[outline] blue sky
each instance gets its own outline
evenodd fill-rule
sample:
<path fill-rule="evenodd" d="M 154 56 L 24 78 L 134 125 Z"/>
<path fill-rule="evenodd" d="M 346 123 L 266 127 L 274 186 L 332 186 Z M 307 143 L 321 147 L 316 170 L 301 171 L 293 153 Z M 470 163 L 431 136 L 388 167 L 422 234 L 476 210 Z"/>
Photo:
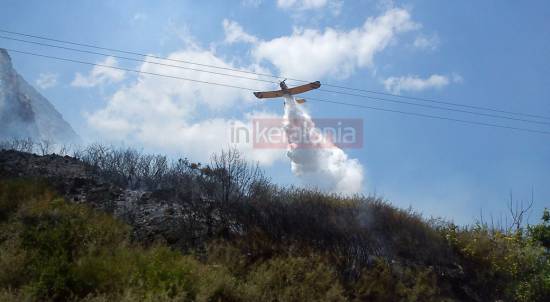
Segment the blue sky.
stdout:
<path fill-rule="evenodd" d="M 546 1 L 530 1 L 528 5 L 498 1 L 337 1 L 333 0 L 259 1 L 7 1 L 3 2 L 0 18 L 3 29 L 104 46 L 255 71 L 265 72 L 372 90 L 550 116 L 550 4 Z M 529 200 L 534 187 L 535 205 L 531 220 L 536 219 L 544 206 L 550 206 L 550 136 L 441 121 L 335 105 L 310 102 L 307 108 L 314 117 L 337 118 L 360 118 L 364 120 L 364 148 L 345 150 L 349 159 L 357 159 L 364 171 L 362 193 L 381 195 L 400 207 L 412 207 L 428 216 L 442 216 L 460 223 L 471 223 L 481 210 L 496 217 L 506 212 L 506 203 L 512 190 L 515 199 Z M 218 135 L 229 120 L 245 122 L 252 115 L 281 116 L 281 103 L 259 103 L 247 93 L 213 89 L 166 79 L 153 79 L 129 73 L 93 69 L 88 66 L 12 54 L 16 69 L 49 99 L 85 140 L 122 142 L 155 151 L 179 154 L 200 160 L 226 146 Z M 316 92 L 309 95 L 339 101 L 488 122 L 550 130 L 550 126 L 526 124 L 394 104 L 385 104 L 348 96 Z M 180 70 L 168 70 L 121 60 L 105 61 L 104 57 L 38 47 L 0 39 L 0 46 L 177 75 Z M 292 175 L 288 159 L 280 152 L 260 155 L 268 174 L 281 184 L 301 183 L 300 179 Z M 239 84 L 259 89 L 272 87 L 250 81 Z"/>

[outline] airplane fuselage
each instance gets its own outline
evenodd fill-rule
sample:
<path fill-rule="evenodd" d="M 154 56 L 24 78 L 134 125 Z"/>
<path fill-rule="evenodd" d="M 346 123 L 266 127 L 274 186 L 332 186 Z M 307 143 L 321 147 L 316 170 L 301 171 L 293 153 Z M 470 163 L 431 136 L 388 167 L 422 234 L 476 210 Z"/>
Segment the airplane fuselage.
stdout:
<path fill-rule="evenodd" d="M 281 83 L 280 81 L 280 87 L 282 91 L 283 91 L 285 95 L 289 95 L 290 96 L 291 94 L 288 87 L 285 82 L 286 81 L 282 81 Z"/>

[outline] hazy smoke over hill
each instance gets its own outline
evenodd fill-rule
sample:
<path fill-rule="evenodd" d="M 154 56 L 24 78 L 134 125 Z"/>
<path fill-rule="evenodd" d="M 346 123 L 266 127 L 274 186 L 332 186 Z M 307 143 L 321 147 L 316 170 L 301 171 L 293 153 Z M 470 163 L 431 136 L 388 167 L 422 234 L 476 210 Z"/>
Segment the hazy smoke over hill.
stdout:
<path fill-rule="evenodd" d="M 11 59 L 6 50 L 0 48 L 0 140 L 15 138 L 31 138 L 37 140 L 46 140 L 56 143 L 74 143 L 80 140 L 78 136 L 71 127 L 49 101 L 45 98 L 23 79 L 15 70 L 12 65 Z"/>
<path fill-rule="evenodd" d="M 359 161 L 355 159 L 350 159 L 344 151 L 333 144 L 331 141 L 315 130 L 315 124 L 309 115 L 301 105 L 297 105 L 293 97 L 285 97 L 284 128 L 289 142 L 287 154 L 291 161 L 291 166 L 292 172 L 303 180 L 305 184 L 311 185 L 334 192 L 351 193 L 361 192 L 363 180 L 363 168 Z M 308 141 L 308 147 L 299 142 L 293 141 L 293 138 L 296 134 L 296 129 L 302 136 L 303 141 Z"/>

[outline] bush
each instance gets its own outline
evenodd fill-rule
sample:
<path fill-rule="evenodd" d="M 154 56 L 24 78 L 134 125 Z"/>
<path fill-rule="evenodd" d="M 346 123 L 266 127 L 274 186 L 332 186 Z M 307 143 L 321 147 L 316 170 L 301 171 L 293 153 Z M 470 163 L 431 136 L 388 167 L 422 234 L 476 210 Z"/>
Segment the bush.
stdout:
<path fill-rule="evenodd" d="M 12 180 L 6 180 L 0 179 L 0 223 L 6 220 L 13 212 L 17 210 L 22 203 L 30 199 L 43 198 L 48 198 L 53 196 L 53 192 L 49 191 L 45 182 L 38 180 L 26 180 L 22 179 Z"/>
<path fill-rule="evenodd" d="M 88 293 L 78 290 L 87 287 L 73 273 L 73 269 L 83 256 L 117 248 L 120 244 L 125 242 L 128 236 L 128 227 L 105 214 L 94 211 L 84 206 L 69 204 L 59 198 L 44 198 L 35 202 L 22 205 L 17 216 L 21 224 L 20 240 L 22 248 L 27 251 L 28 265 L 27 271 L 32 281 L 28 284 L 28 288 L 35 297 L 51 297 L 55 299 L 66 299 L 74 295 L 81 296 Z"/>
<path fill-rule="evenodd" d="M 485 226 L 477 226 L 461 229 L 454 226 L 448 228 L 444 231 L 444 235 L 455 250 L 458 259 L 468 279 L 467 284 L 472 287 L 479 296 L 494 300 L 502 299 L 508 301 L 547 301 L 550 297 L 550 260 L 544 248 L 538 243 L 533 244 L 533 240 L 524 236 L 521 230 L 515 232 L 505 233 L 501 231 L 489 229 Z"/>
<path fill-rule="evenodd" d="M 108 215 L 85 206 L 67 202 L 49 190 L 45 182 L 33 180 L 0 180 L 0 299 L 12 300 L 161 301 L 286 301 L 305 300 L 436 301 L 453 299 L 462 300 L 550 301 L 550 259 L 549 248 L 550 212 L 545 210 L 542 223 L 512 232 L 501 231 L 482 225 L 463 227 L 437 220 L 427 222 L 419 213 L 399 209 L 378 198 L 359 196 L 348 197 L 311 190 L 278 187 L 269 183 L 256 166 L 246 164 L 234 151 L 223 153 L 204 166 L 183 160 L 170 162 L 163 156 L 144 155 L 134 150 L 118 150 L 95 145 L 79 154 L 85 161 L 83 172 L 92 168 L 90 184 L 107 182 L 118 190 L 122 188 L 142 188 L 152 190 L 148 203 L 160 200 L 178 204 L 181 216 L 174 215 L 174 230 L 157 230 L 170 233 L 180 248 L 195 255 L 185 255 L 166 246 L 147 242 L 143 246 L 130 240 L 130 227 Z M 55 156 L 43 157 L 33 156 L 43 169 Z M 67 185 L 63 176 L 49 178 L 55 187 Z M 94 198 L 92 204 L 102 208 L 100 203 L 112 196 Z"/>
<path fill-rule="evenodd" d="M 345 301 L 343 289 L 339 282 L 335 273 L 325 264 L 318 258 L 288 257 L 279 257 L 270 260 L 257 266 L 248 277 L 245 289 L 247 297 L 250 301 Z"/>
<path fill-rule="evenodd" d="M 103 297 L 109 300 L 116 298 L 132 297 L 138 300 L 177 299 L 194 300 L 199 293 L 203 297 L 222 296 L 229 289 L 224 289 L 223 282 L 217 282 L 218 287 L 198 282 L 200 278 L 205 275 L 215 281 L 218 274 L 218 270 L 206 270 L 202 264 L 190 256 L 185 256 L 164 246 L 155 246 L 148 248 L 143 248 L 129 242 L 129 227 L 104 213 L 97 212 L 83 205 L 70 204 L 52 194 L 44 194 L 39 190 L 33 190 L 33 182 L 19 182 L 3 183 L 2 196 L 15 196 L 18 207 L 15 212 L 13 206 L 10 210 L 12 214 L 8 219 L 9 223 L 2 224 L 2 236 L 0 260 L 0 287 L 4 289 L 2 296 L 29 296 L 39 300 L 68 300 L 76 298 L 99 299 Z M 28 187 L 27 198 L 23 198 L 24 189 Z"/>
<path fill-rule="evenodd" d="M 355 301 L 450 301 L 450 298 L 446 298 L 440 294 L 440 290 L 437 281 L 437 277 L 431 268 L 404 267 L 394 264 L 393 266 L 382 260 L 378 259 L 372 267 L 364 270 L 361 277 L 354 286 Z"/>
<path fill-rule="evenodd" d="M 542 219 L 542 223 L 528 227 L 528 232 L 530 237 L 534 242 L 532 243 L 540 243 L 550 254 L 550 210 L 545 208 L 543 214 L 541 218 Z"/>

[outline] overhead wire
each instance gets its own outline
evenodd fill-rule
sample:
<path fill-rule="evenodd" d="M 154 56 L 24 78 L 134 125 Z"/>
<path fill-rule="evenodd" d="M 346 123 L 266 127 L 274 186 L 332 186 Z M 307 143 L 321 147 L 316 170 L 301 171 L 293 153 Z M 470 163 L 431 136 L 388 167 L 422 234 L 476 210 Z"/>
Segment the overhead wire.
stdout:
<path fill-rule="evenodd" d="M 8 37 L 0 35 L 1 39 L 11 40 L 19 42 L 49 47 L 67 50 L 97 55 L 105 56 L 109 56 L 114 58 L 137 62 L 146 63 L 162 66 L 202 72 L 219 75 L 239 78 L 257 81 L 270 83 L 274 83 L 279 84 L 276 81 L 264 80 L 256 78 L 252 78 L 243 76 L 228 74 L 212 71 L 192 68 L 178 65 L 168 64 L 152 61 L 121 56 L 80 49 L 55 45 L 33 41 L 24 40 L 15 38 Z"/>
<path fill-rule="evenodd" d="M 349 106 L 368 109 L 390 112 L 413 116 L 424 117 L 428 118 L 444 120 L 457 122 L 471 124 L 486 126 L 502 128 L 514 130 L 526 131 L 531 132 L 546 134 L 550 134 L 549 131 L 521 128 L 510 126 L 474 121 L 452 118 L 434 115 L 412 112 L 405 111 L 393 109 L 381 108 L 375 107 L 359 104 L 328 100 L 324 99 L 313 98 L 309 97 L 307 101 L 311 100 L 319 102 L 330 103 Z"/>
<path fill-rule="evenodd" d="M 338 101 L 334 101 L 325 99 L 313 98 L 309 97 L 308 100 L 342 105 L 347 106 L 402 114 L 421 117 L 444 120 L 476 125 L 514 130 L 541 134 L 550 135 L 550 131 L 527 128 L 515 127 L 511 126 L 474 121 L 452 118 L 420 113 L 376 107 Z M 5 48 L 7 51 L 33 56 L 52 59 L 69 62 L 114 69 L 140 74 L 144 74 L 193 82 L 243 90 L 250 91 L 256 91 L 256 89 L 234 85 L 201 80 L 193 79 L 185 77 L 174 76 L 151 72 L 120 67 L 72 59 L 53 56 Z"/>
<path fill-rule="evenodd" d="M 146 54 L 133 51 L 129 51 L 83 43 L 79 43 L 65 40 L 51 38 L 47 37 L 0 29 L 0 32 L 16 35 L 57 42 L 67 44 L 104 50 L 158 59 L 163 60 L 183 63 L 193 65 L 236 72 L 251 74 L 278 79 L 286 79 L 299 82 L 306 83 L 311 81 L 282 76 L 276 76 L 269 74 L 261 73 L 245 70 L 241 70 L 234 68 L 217 66 L 208 64 L 204 64 L 190 61 L 157 56 L 152 54 Z M 356 91 L 408 99 L 426 102 L 443 104 L 447 105 L 494 112 L 540 119 L 550 120 L 550 116 L 510 111 L 489 107 L 465 104 L 411 96 L 388 93 L 333 84 L 323 82 L 323 86 Z M 373 97 L 362 95 L 351 95 L 351 96 L 367 98 L 371 98 Z M 320 89 L 320 91 L 330 92 L 324 89 Z M 333 92 L 336 93 L 344 93 L 342 92 Z"/>
<path fill-rule="evenodd" d="M 28 55 L 46 58 L 88 65 L 114 69 L 136 73 L 141 74 L 153 75 L 168 78 L 183 80 L 200 83 L 226 87 L 229 88 L 244 89 L 242 90 L 256 91 L 256 89 L 247 88 L 234 85 L 213 82 L 201 80 L 193 79 L 185 77 L 174 76 L 144 71 L 125 68 L 121 67 L 102 64 L 89 62 L 78 60 L 46 55 L 23 51 L 6 48 L 3 48 L 11 52 L 13 52 Z"/>
<path fill-rule="evenodd" d="M 466 113 L 474 115 L 484 116 L 488 117 L 504 119 L 518 121 L 530 123 L 550 125 L 550 122 L 530 120 L 526 119 L 500 115 L 493 114 L 489 113 L 477 112 L 467 110 L 459 109 L 437 106 L 438 105 L 421 104 L 412 102 L 396 100 L 391 99 L 374 97 L 344 92 L 338 92 L 326 89 L 321 91 L 337 93 L 344 95 L 352 96 L 363 97 L 376 101 L 388 102 L 402 104 L 433 109 L 443 110 L 455 112 Z"/>
<path fill-rule="evenodd" d="M 237 78 L 262 82 L 271 83 L 278 83 L 278 82 L 256 78 L 218 72 L 170 64 L 161 63 L 153 61 L 133 58 L 80 49 L 33 41 L 24 40 L 0 35 L 0 38 L 24 43 L 37 45 L 72 51 L 104 56 L 110 56 L 119 59 L 150 64 L 181 69 Z M 375 97 L 352 93 L 323 89 L 318 89 L 321 91 L 340 94 L 349 96 L 362 97 L 374 101 L 395 103 L 440 110 L 464 113 L 495 118 L 504 119 L 523 122 L 537 124 L 543 124 L 550 125 L 550 121 L 545 121 L 529 120 L 527 119 L 493 114 L 453 108 L 443 107 L 435 105 L 423 104 L 399 100 Z"/>

